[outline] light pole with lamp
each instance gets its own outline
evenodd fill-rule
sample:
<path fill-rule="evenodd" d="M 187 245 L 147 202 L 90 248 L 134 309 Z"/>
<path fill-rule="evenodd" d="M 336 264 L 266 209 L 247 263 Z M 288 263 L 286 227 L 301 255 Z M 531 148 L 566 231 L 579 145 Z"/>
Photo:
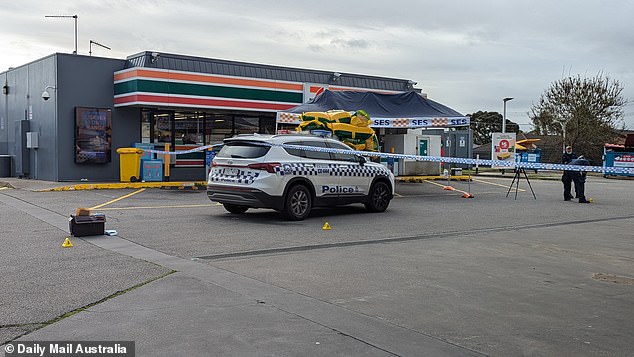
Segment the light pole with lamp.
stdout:
<path fill-rule="evenodd" d="M 77 55 L 77 25 L 78 15 L 74 14 L 76 15 L 45 15 L 46 18 L 72 18 L 74 19 L 75 31 L 75 49 L 73 53 L 75 55 Z"/>
<path fill-rule="evenodd" d="M 509 97 L 507 97 L 503 99 L 503 118 L 502 129 L 502 133 L 505 133 L 506 131 L 506 103 L 515 98 Z"/>
<path fill-rule="evenodd" d="M 90 40 L 89 49 L 89 56 L 92 56 L 92 44 L 94 44 L 109 50 L 111 50 L 111 48 L 109 47 L 92 40 Z"/>

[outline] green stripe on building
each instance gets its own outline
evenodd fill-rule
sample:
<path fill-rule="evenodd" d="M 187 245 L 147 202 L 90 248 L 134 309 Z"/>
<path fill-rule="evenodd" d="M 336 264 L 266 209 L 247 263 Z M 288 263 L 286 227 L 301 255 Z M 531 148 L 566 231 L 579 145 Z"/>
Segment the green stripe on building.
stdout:
<path fill-rule="evenodd" d="M 134 80 L 118 83 L 114 85 L 114 94 L 118 95 L 135 92 L 142 92 L 166 94 L 182 95 L 203 96 L 225 98 L 249 100 L 256 100 L 295 103 L 301 104 L 303 101 L 303 93 L 245 88 L 240 88 L 221 86 L 159 81 L 135 79 Z"/>

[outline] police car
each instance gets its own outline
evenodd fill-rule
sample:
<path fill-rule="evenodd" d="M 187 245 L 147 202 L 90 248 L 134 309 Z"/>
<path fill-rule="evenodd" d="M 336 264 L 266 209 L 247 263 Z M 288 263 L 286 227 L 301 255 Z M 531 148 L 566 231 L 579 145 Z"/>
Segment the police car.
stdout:
<path fill-rule="evenodd" d="M 301 135 L 261 135 L 255 134 L 224 139 L 224 145 L 212 161 L 212 167 L 208 177 L 207 194 L 211 201 L 221 203 L 230 213 L 244 213 L 250 208 L 271 208 L 281 212 L 290 220 L 302 220 L 309 215 L 313 207 L 333 206 L 355 203 L 363 203 L 369 212 L 382 212 L 386 210 L 394 194 L 394 176 L 386 167 L 380 164 L 366 161 L 364 157 L 348 153 L 335 153 L 327 152 L 328 148 L 333 149 L 351 150 L 348 146 L 336 140 L 317 136 Z"/>

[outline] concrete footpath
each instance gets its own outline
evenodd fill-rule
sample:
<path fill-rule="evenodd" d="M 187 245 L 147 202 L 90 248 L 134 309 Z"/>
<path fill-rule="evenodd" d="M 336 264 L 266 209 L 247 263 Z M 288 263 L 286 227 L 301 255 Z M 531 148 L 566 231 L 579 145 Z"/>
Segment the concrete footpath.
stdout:
<path fill-rule="evenodd" d="M 193 190 L 206 189 L 206 182 L 202 181 L 184 181 L 162 182 L 77 182 L 67 183 L 25 179 L 9 178 L 0 178 L 0 187 L 4 187 L 20 189 L 38 192 L 63 191 L 97 190 L 102 189 L 128 189 L 151 188 Z"/>
<path fill-rule="evenodd" d="M 476 356 L 481 354 L 439 339 L 387 321 L 200 262 L 165 254 L 119 237 L 101 237 L 74 238 L 72 251 L 59 248 L 62 237 L 68 233 L 68 217 L 30 202 L 26 197 L 10 190 L 0 190 L 2 265 L 5 272 L 0 279 L 3 288 L 0 297 L 3 319 L 0 323 L 0 344 L 19 341 L 54 340 L 129 340 L 136 341 L 136 356 L 213 355 L 299 355 L 322 356 L 345 355 L 381 356 L 412 356 L 419 355 L 442 356 Z M 57 184 L 23 180 L 11 186 L 22 185 L 23 190 L 38 191 Z"/>

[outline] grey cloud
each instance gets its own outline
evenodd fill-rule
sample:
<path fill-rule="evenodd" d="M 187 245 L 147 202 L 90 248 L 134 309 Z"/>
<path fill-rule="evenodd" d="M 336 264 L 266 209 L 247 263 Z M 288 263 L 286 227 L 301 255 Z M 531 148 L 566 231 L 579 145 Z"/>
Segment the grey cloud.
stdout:
<path fill-rule="evenodd" d="M 264 3 L 256 0 L 169 1 L 165 0 L 122 1 L 117 0 L 85 1 L 68 0 L 54 6 L 54 13 L 75 13 L 79 15 L 79 51 L 87 55 L 89 38 L 112 47 L 112 51 L 99 51 L 100 55 L 120 58 L 142 50 L 154 50 L 244 61 L 412 79 L 433 99 L 467 113 L 483 110 L 501 110 L 501 98 L 511 96 L 517 98 L 509 103 L 509 119 L 527 123 L 526 112 L 543 91 L 564 73 L 593 75 L 601 71 L 623 82 L 627 98 L 634 98 L 634 75 L 631 64 L 634 53 L 634 33 L 631 28 L 632 1 L 558 0 L 511 1 L 495 0 L 467 1 L 393 0 L 388 3 L 356 0 L 309 2 L 285 0 Z M 32 0 L 20 2 L 9 1 L 0 8 L 0 42 L 3 47 L 0 69 L 21 64 L 55 52 L 71 52 L 73 45 L 72 22 L 44 20 L 51 9 L 51 1 Z M 630 105 L 627 112 L 628 126 L 634 129 L 634 106 Z"/>
<path fill-rule="evenodd" d="M 335 38 L 337 39 L 332 39 L 330 42 L 331 44 L 337 47 L 349 48 L 354 49 L 364 49 L 369 47 L 370 46 L 369 42 L 364 40 L 358 39 L 349 39 Z"/>

